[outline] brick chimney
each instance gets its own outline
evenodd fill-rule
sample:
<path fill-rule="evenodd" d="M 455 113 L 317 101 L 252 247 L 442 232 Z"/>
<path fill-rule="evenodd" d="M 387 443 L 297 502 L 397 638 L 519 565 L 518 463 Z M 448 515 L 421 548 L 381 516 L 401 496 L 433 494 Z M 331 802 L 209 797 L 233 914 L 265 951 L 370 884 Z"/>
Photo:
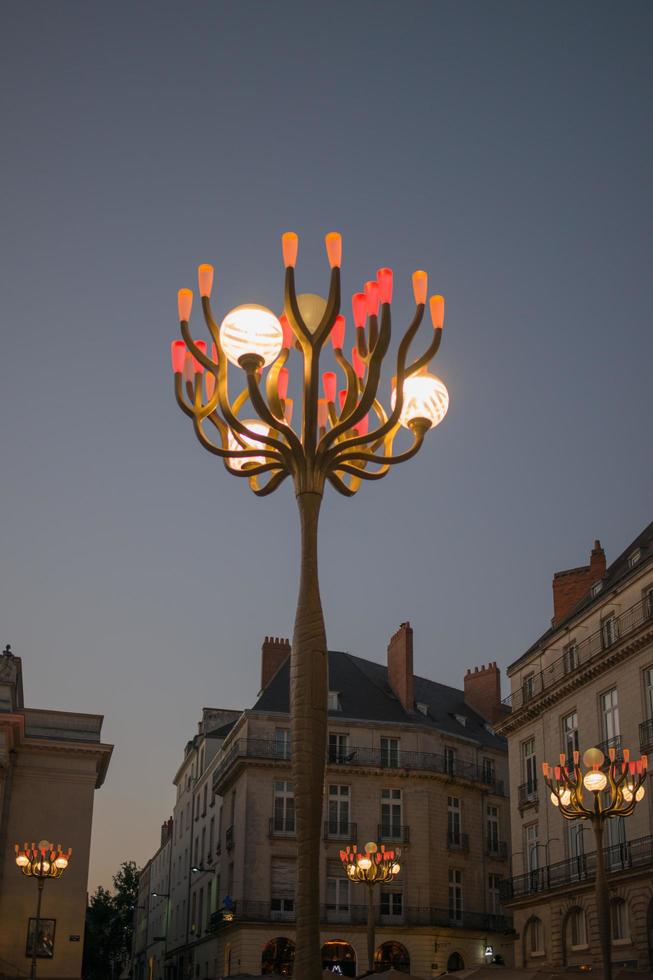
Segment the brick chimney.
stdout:
<path fill-rule="evenodd" d="M 262 646 L 261 673 L 261 690 L 265 689 L 273 676 L 290 655 L 291 649 L 289 639 L 270 637 L 266 636 Z"/>
<path fill-rule="evenodd" d="M 554 613 L 551 625 L 556 626 L 566 618 L 574 608 L 587 594 L 594 583 L 604 577 L 606 569 L 606 563 L 605 552 L 597 538 L 591 553 L 589 565 L 556 572 L 552 581 Z"/>
<path fill-rule="evenodd" d="M 392 637 L 387 649 L 388 677 L 390 685 L 406 711 L 414 712 L 413 655 L 413 631 L 408 621 L 407 622 L 400 625 L 399 629 Z"/>
<path fill-rule="evenodd" d="M 468 669 L 464 678 L 464 699 L 467 705 L 493 725 L 504 716 L 501 706 L 500 679 L 500 670 L 495 662 L 491 662 L 486 666 L 477 667 Z"/>
<path fill-rule="evenodd" d="M 168 841 L 172 837 L 173 822 L 173 818 L 171 817 L 166 821 L 162 823 L 161 830 L 160 846 L 163 847 Z"/>

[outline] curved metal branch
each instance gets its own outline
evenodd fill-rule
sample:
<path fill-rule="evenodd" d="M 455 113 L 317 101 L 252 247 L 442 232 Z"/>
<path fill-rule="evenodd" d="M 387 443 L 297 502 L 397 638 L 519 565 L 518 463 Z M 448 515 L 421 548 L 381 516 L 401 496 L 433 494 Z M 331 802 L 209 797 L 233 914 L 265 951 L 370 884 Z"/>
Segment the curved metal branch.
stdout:
<path fill-rule="evenodd" d="M 254 369 L 247 369 L 246 374 L 249 396 L 255 410 L 263 422 L 267 423 L 271 429 L 277 429 L 287 440 L 288 446 L 275 439 L 273 440 L 275 447 L 281 452 L 289 467 L 292 468 L 292 457 L 289 452 L 289 447 L 296 455 L 298 461 L 304 458 L 304 452 L 301 442 L 291 427 L 273 415 L 262 397 L 258 384 L 258 380 Z"/>
<path fill-rule="evenodd" d="M 319 351 L 327 338 L 332 328 L 339 313 L 341 301 L 340 282 L 340 267 L 334 267 L 331 272 L 329 292 L 325 310 L 321 320 L 312 338 L 314 350 Z"/>
<path fill-rule="evenodd" d="M 289 350 L 283 347 L 275 361 L 271 365 L 266 376 L 266 394 L 271 411 L 277 419 L 284 420 L 284 413 L 278 393 L 278 382 L 280 373 L 288 359 L 289 355 Z"/>
<path fill-rule="evenodd" d="M 429 346 L 424 354 L 410 365 L 406 372 L 407 377 L 411 376 L 422 368 L 428 365 L 438 351 L 441 343 L 442 335 L 442 328 L 435 328 L 433 338 Z"/>
<path fill-rule="evenodd" d="M 250 482 L 250 487 L 256 496 L 260 497 L 264 497 L 274 492 L 277 488 L 289 474 L 286 472 L 279 472 L 276 476 L 272 476 L 266 485 L 259 488 L 255 479 Z"/>
<path fill-rule="evenodd" d="M 350 453 L 348 452 L 338 453 L 332 465 L 334 469 L 340 469 L 342 463 L 354 461 L 367 462 L 385 466 L 389 466 L 401 463 L 411 458 L 418 452 L 422 445 L 428 428 L 413 426 L 411 429 L 413 436 L 413 443 L 409 449 L 395 456 L 378 456 L 372 453 L 363 451 Z"/>
<path fill-rule="evenodd" d="M 332 473 L 327 473 L 326 478 L 329 482 L 338 492 L 347 497 L 351 497 L 357 492 L 358 488 L 354 489 L 347 486 L 344 481 L 339 478 L 335 473 L 331 472 Z"/>
<path fill-rule="evenodd" d="M 224 459 L 232 459 L 241 458 L 243 459 L 260 457 L 273 460 L 275 466 L 282 466 L 286 463 L 281 456 L 272 450 L 268 450 L 263 447 L 252 447 L 251 449 L 231 450 L 222 446 L 217 446 L 204 432 L 202 428 L 202 420 L 194 416 L 193 423 L 194 430 L 200 442 L 207 451 Z"/>
<path fill-rule="evenodd" d="M 297 301 L 293 267 L 286 268 L 284 291 L 284 312 L 296 336 L 303 348 L 312 347 L 312 336 L 302 317 Z"/>
<path fill-rule="evenodd" d="M 177 403 L 183 412 L 189 417 L 194 418 L 194 413 L 192 408 L 184 401 L 183 392 L 184 383 L 183 380 L 183 376 L 181 372 L 177 372 L 174 376 L 175 394 Z"/>

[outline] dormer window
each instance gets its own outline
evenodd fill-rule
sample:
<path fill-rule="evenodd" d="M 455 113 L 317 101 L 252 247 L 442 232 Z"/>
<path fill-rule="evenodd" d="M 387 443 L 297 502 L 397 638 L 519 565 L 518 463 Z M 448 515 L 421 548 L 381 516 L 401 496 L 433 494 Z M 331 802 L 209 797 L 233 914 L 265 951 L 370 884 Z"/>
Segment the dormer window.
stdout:
<path fill-rule="evenodd" d="M 460 725 L 465 726 L 466 726 L 467 722 L 467 717 L 460 714 L 455 714 L 454 716 L 456 720 Z"/>
<path fill-rule="evenodd" d="M 628 560 L 628 564 L 629 568 L 633 568 L 640 560 L 641 556 L 641 551 L 638 547 L 629 555 Z"/>
<path fill-rule="evenodd" d="M 603 581 L 599 580 L 592 585 L 591 592 L 592 597 L 596 597 L 602 590 L 603 586 Z"/>
<path fill-rule="evenodd" d="M 335 691 L 328 691 L 328 711 L 341 711 L 342 709 L 340 701 L 340 697 L 339 692 Z"/>
<path fill-rule="evenodd" d="M 417 701 L 416 706 L 418 711 L 425 716 L 428 717 L 428 705 L 424 703 L 418 702 Z"/>

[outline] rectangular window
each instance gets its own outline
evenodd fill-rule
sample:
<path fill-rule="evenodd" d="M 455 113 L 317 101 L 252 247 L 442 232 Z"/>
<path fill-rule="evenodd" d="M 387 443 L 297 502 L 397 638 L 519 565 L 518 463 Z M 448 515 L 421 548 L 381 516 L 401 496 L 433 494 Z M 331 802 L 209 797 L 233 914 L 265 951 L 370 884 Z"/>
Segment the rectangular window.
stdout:
<path fill-rule="evenodd" d="M 573 752 L 579 750 L 578 720 L 576 711 L 573 711 L 564 717 L 562 721 L 563 735 L 563 749 L 569 764 L 573 761 Z"/>
<path fill-rule="evenodd" d="M 345 915 L 349 913 L 350 905 L 350 882 L 340 874 L 335 874 L 327 877 L 327 912 Z"/>
<path fill-rule="evenodd" d="M 207 807 L 207 799 L 208 785 L 205 784 L 203 789 L 202 804 L 202 816 L 205 816 Z"/>
<path fill-rule="evenodd" d="M 617 620 L 613 613 L 601 621 L 601 631 L 603 648 L 606 649 L 616 642 L 618 635 Z"/>
<path fill-rule="evenodd" d="M 381 836 L 385 838 L 393 838 L 396 840 L 401 840 L 402 824 L 402 794 L 400 789 L 383 789 L 381 792 Z"/>
<path fill-rule="evenodd" d="M 343 733 L 329 732 L 329 743 L 328 754 L 329 762 L 336 763 L 346 763 L 349 759 L 349 735 Z"/>
<path fill-rule="evenodd" d="M 444 751 L 444 772 L 450 776 L 455 776 L 456 766 L 456 750 L 451 747 L 445 746 Z"/>
<path fill-rule="evenodd" d="M 277 918 L 290 917 L 294 912 L 296 869 L 296 861 L 291 858 L 273 858 L 271 860 L 271 913 Z"/>
<path fill-rule="evenodd" d="M 485 784 L 493 784 L 496 779 L 495 763 L 493 759 L 485 756 L 482 763 L 482 779 Z"/>
<path fill-rule="evenodd" d="M 488 854 L 497 855 L 499 851 L 499 822 L 498 807 L 491 805 L 486 805 L 486 834 Z"/>
<path fill-rule="evenodd" d="M 198 926 L 197 931 L 198 935 L 201 935 L 202 931 L 204 908 L 204 891 L 203 886 L 199 892 L 198 912 L 197 923 Z"/>
<path fill-rule="evenodd" d="M 382 916 L 399 918 L 403 916 L 403 894 L 399 891 L 382 891 L 380 898 L 380 912 Z"/>
<path fill-rule="evenodd" d="M 534 695 L 534 673 L 529 673 L 522 679 L 522 685 L 523 701 L 526 702 L 530 701 Z"/>
<path fill-rule="evenodd" d="M 196 867 L 199 863 L 199 839 L 196 835 L 194 842 L 194 852 L 193 863 Z"/>
<path fill-rule="evenodd" d="M 646 719 L 653 719 L 653 667 L 649 667 L 644 672 L 645 702 Z"/>
<path fill-rule="evenodd" d="M 290 759 L 291 747 L 291 734 L 289 729 L 281 728 L 275 729 L 274 747 L 274 753 L 276 758 L 286 759 Z"/>
<path fill-rule="evenodd" d="M 344 836 L 350 836 L 350 787 L 347 785 L 330 785 L 328 796 L 328 832 L 331 835 Z"/>
<path fill-rule="evenodd" d="M 569 673 L 577 668 L 578 664 L 578 649 L 576 641 L 573 641 L 566 645 L 563 651 L 563 665 L 564 673 Z"/>
<path fill-rule="evenodd" d="M 585 913 L 582 909 L 578 908 L 573 910 L 570 917 L 571 935 L 571 948 L 587 947 L 586 928 L 586 922 Z"/>
<path fill-rule="evenodd" d="M 292 782 L 284 781 L 274 781 L 274 790 L 273 829 L 275 833 L 294 833 L 295 827 L 295 812 L 294 787 Z"/>
<path fill-rule="evenodd" d="M 645 597 L 645 615 L 648 617 L 653 617 L 653 587 L 647 590 Z"/>
<path fill-rule="evenodd" d="M 449 888 L 448 892 L 449 900 L 449 918 L 452 922 L 461 923 L 463 916 L 463 874 L 461 870 L 455 869 L 449 869 L 448 877 L 449 883 Z"/>
<path fill-rule="evenodd" d="M 604 738 L 608 742 L 619 738 L 620 732 L 618 701 L 617 688 L 614 688 L 601 695 L 600 701 L 602 721 L 602 727 Z"/>
<path fill-rule="evenodd" d="M 399 738 L 387 737 L 381 737 L 380 741 L 381 753 L 381 767 L 398 768 L 399 764 L 399 752 L 400 742 Z"/>
<path fill-rule="evenodd" d="M 538 823 L 533 823 L 524 828 L 526 863 L 529 872 L 537 871 L 539 867 L 539 848 Z"/>
<path fill-rule="evenodd" d="M 461 816 L 460 799 L 456 797 L 448 796 L 448 845 L 456 847 L 461 846 Z"/>
<path fill-rule="evenodd" d="M 197 896 L 194 892 L 191 899 L 191 923 L 190 930 L 192 934 L 196 934 L 197 929 L 196 918 L 196 902 Z"/>
<path fill-rule="evenodd" d="M 495 873 L 490 873 L 488 876 L 488 894 L 490 915 L 501 915 L 500 891 L 501 876 Z"/>
<path fill-rule="evenodd" d="M 537 764 L 535 750 L 535 741 L 533 737 L 522 743 L 522 770 L 525 786 L 525 790 L 527 797 L 531 797 L 535 795 L 537 788 Z"/>
<path fill-rule="evenodd" d="M 209 834 L 208 853 L 207 855 L 209 862 L 213 862 L 214 837 L 215 823 L 215 819 L 213 815 L 210 820 L 209 829 Z"/>
<path fill-rule="evenodd" d="M 199 860 L 201 864 L 204 860 L 204 856 L 206 853 L 206 827 L 204 826 L 201 833 L 201 847 Z"/>

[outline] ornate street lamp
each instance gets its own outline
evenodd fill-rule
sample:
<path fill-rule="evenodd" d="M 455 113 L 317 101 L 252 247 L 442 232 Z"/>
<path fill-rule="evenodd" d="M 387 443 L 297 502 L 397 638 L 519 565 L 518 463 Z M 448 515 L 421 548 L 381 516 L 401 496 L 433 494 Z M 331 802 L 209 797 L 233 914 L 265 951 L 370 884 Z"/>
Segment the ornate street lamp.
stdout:
<path fill-rule="evenodd" d="M 611 927 L 608 888 L 606 879 L 603 840 L 604 825 L 611 817 L 626 817 L 632 814 L 636 806 L 645 796 L 644 782 L 647 774 L 647 756 L 643 755 L 638 761 L 631 761 L 628 748 L 623 750 L 623 762 L 616 762 L 616 748 L 609 748 L 609 765 L 605 767 L 605 756 L 599 748 L 590 748 L 583 755 L 584 774 L 579 765 L 579 751 L 573 751 L 573 766 L 569 766 L 564 753 L 560 755 L 560 764 L 554 767 L 545 762 L 543 768 L 545 782 L 550 791 L 551 802 L 567 820 L 585 819 L 590 821 L 594 831 L 596 844 L 596 872 L 595 891 L 603 965 L 604 980 L 611 980 Z M 587 806 L 585 802 L 585 793 L 589 794 Z"/>
<path fill-rule="evenodd" d="M 179 290 L 178 305 L 182 338 L 171 345 L 176 397 L 181 410 L 192 420 L 195 434 L 205 449 L 222 459 L 228 472 L 247 481 L 257 497 L 272 493 L 289 475 L 293 479 L 301 526 L 301 566 L 298 601 L 291 651 L 292 774 L 295 788 L 297 837 L 296 976 L 304 980 L 319 980 L 321 973 L 319 927 L 319 881 L 315 874 L 314 856 L 319 850 L 327 733 L 327 645 L 318 584 L 317 547 L 318 514 L 326 482 L 346 497 L 355 494 L 363 481 L 383 478 L 391 466 L 410 458 L 420 449 L 426 432 L 442 420 L 449 405 L 445 384 L 425 370 L 441 344 L 445 299 L 433 295 L 429 302 L 434 332 L 422 356 L 409 357 L 409 349 L 423 319 L 427 297 L 427 273 L 413 273 L 414 316 L 399 345 L 388 412 L 378 396 L 382 365 L 391 339 L 392 270 L 384 268 L 353 297 L 355 340 L 351 361 L 345 357 L 345 319 L 340 314 L 341 235 L 334 232 L 325 237 L 331 272 L 328 300 L 312 294 L 296 295 L 295 281 L 298 235 L 288 232 L 281 237 L 285 271 L 284 312 L 279 318 L 270 310 L 254 304 L 241 305 L 227 313 L 219 327 L 210 305 L 214 273 L 212 265 L 199 266 L 199 293 L 213 348 L 192 338 L 189 327 L 193 295 L 189 289 Z M 292 428 L 293 400 L 288 396 L 289 373 L 285 365 L 295 350 L 302 355 L 300 428 Z M 338 392 L 337 373 L 327 370 L 320 379 L 320 357 L 330 338 L 336 365 L 344 377 L 344 388 Z M 229 361 L 245 373 L 245 384 L 232 401 L 228 389 Z M 395 455 L 392 445 L 402 426 L 410 432 L 413 442 Z"/>
<path fill-rule="evenodd" d="M 65 853 L 60 844 L 56 847 L 46 840 L 41 840 L 38 844 L 25 842 L 22 849 L 17 842 L 14 847 L 16 854 L 16 864 L 24 875 L 36 878 L 38 887 L 38 894 L 35 927 L 32 943 L 31 980 L 35 980 L 37 952 L 40 930 L 42 896 L 45 879 L 56 879 L 62 876 L 68 865 L 72 852 L 72 847 Z"/>
<path fill-rule="evenodd" d="M 368 890 L 367 944 L 369 972 L 374 970 L 375 938 L 375 919 L 373 899 L 374 887 L 379 884 L 389 883 L 397 877 L 401 869 L 399 861 L 401 853 L 399 849 L 387 850 L 381 845 L 380 850 L 375 842 L 368 842 L 364 848 L 364 854 L 351 849 L 340 851 L 340 856 L 345 872 L 351 882 L 367 884 Z"/>

